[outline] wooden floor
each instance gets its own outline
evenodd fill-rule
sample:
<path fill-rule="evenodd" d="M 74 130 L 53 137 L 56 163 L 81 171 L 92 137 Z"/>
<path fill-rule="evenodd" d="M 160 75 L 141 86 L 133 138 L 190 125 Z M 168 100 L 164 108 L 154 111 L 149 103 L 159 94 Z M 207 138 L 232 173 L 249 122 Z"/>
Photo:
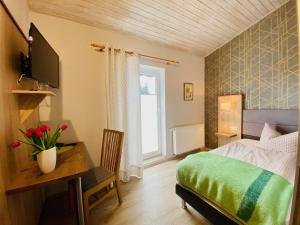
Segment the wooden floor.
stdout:
<path fill-rule="evenodd" d="M 140 180 L 135 179 L 128 183 L 122 185 L 123 203 L 119 205 L 116 196 L 111 197 L 90 212 L 90 221 L 89 225 L 172 225 L 201 225 L 210 224 L 202 216 L 190 207 L 188 205 L 188 210 L 181 209 L 181 200 L 175 193 L 175 189 L 176 177 L 175 173 L 178 160 L 172 160 L 144 170 L 144 178 Z M 56 216 L 47 215 L 47 219 L 42 219 L 44 220 L 40 223 L 44 225 L 52 224 L 61 225 L 59 224 L 68 225 L 75 224 L 73 219 L 67 217 L 67 213 L 62 221 L 57 214 L 63 212 L 58 208 L 62 206 L 53 203 L 54 208 L 56 206 Z"/>

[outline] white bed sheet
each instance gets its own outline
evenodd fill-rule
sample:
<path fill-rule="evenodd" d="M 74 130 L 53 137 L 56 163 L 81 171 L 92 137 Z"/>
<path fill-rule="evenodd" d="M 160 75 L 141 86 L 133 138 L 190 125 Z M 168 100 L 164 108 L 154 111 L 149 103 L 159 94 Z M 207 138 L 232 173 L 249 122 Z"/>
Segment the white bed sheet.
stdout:
<path fill-rule="evenodd" d="M 296 164 L 297 156 L 296 158 L 296 153 L 289 153 L 272 151 L 262 147 L 258 141 L 247 139 L 242 139 L 223 146 L 211 151 L 212 152 L 224 156 L 236 159 L 250 163 L 255 165 L 258 167 L 268 170 L 277 174 L 283 177 L 293 184 L 294 180 Z"/>
<path fill-rule="evenodd" d="M 297 158 L 296 153 L 276 152 L 261 146 L 259 141 L 247 139 L 243 139 L 236 141 L 218 148 L 210 151 L 216 154 L 232 158 L 250 163 L 256 165 L 256 166 L 270 171 L 287 179 L 290 183 L 294 184 L 295 171 Z M 290 205 L 287 218 L 285 224 L 288 225 L 290 217 L 291 203 Z"/>

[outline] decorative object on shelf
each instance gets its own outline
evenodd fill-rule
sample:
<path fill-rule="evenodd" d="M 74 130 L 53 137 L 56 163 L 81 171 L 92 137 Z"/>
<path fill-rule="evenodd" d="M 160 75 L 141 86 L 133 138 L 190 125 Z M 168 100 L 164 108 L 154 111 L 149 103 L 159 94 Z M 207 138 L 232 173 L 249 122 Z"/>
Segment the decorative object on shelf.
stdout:
<path fill-rule="evenodd" d="M 184 101 L 192 101 L 193 99 L 193 84 L 191 83 L 184 83 Z"/>
<path fill-rule="evenodd" d="M 51 133 L 51 128 L 46 125 L 41 125 L 35 128 L 31 128 L 25 131 L 18 129 L 23 135 L 25 139 L 23 140 L 18 140 L 12 143 L 11 147 L 15 148 L 20 146 L 20 142 L 29 145 L 33 147 L 33 151 L 29 155 L 35 159 L 37 159 L 38 164 L 40 169 L 44 174 L 52 172 L 55 168 L 56 164 L 56 155 L 57 157 L 56 150 L 57 150 L 56 145 L 58 139 L 61 135 L 64 130 L 68 127 L 66 124 L 64 124 L 57 127 L 55 131 Z"/>

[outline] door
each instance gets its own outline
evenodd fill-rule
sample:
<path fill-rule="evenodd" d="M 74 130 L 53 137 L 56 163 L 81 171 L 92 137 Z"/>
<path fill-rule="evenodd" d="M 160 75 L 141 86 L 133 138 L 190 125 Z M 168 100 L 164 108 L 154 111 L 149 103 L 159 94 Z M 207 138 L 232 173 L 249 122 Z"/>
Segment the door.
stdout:
<path fill-rule="evenodd" d="M 161 136 L 161 113 L 160 106 L 161 108 L 160 84 L 160 74 L 155 72 L 153 68 L 150 70 L 146 70 L 142 65 L 140 74 L 141 104 L 141 113 L 142 135 L 142 148 L 144 159 L 146 159 L 160 155 L 162 151 Z"/>

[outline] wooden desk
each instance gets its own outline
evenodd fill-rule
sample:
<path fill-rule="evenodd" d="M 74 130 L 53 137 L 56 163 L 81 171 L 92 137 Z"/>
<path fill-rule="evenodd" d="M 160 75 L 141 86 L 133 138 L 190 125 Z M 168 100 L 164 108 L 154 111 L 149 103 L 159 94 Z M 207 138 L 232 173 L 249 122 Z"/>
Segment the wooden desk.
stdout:
<path fill-rule="evenodd" d="M 48 174 L 42 174 L 38 166 L 33 167 L 20 172 L 6 187 L 6 193 L 11 194 L 26 191 L 30 189 L 44 186 L 48 184 L 63 181 L 75 181 L 75 185 L 77 202 L 78 217 L 79 225 L 84 225 L 84 223 L 82 197 L 81 176 L 88 171 L 88 167 L 86 155 L 86 148 L 84 143 L 80 142 L 74 146 L 74 148 L 58 155 L 56 169 L 52 172 Z"/>

